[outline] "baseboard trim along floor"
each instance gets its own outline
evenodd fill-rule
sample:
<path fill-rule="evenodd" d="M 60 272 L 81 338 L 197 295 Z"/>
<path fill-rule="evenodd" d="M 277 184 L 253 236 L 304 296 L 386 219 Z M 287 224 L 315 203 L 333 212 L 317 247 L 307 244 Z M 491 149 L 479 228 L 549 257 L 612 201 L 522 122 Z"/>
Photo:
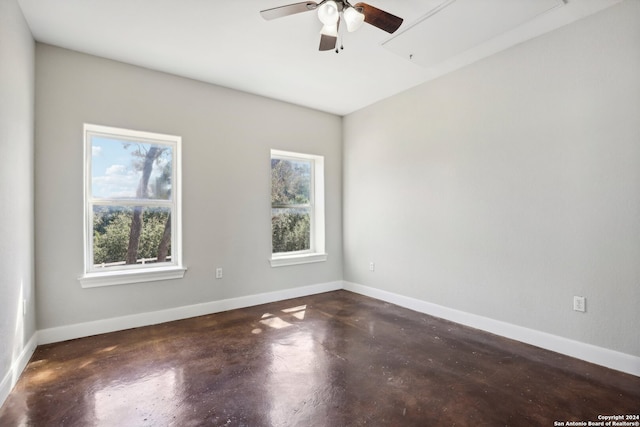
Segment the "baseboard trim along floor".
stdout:
<path fill-rule="evenodd" d="M 441 318 L 528 344 L 609 368 L 637 376 L 640 376 L 640 357 L 627 354 L 539 331 L 481 316 L 453 309 L 421 300 L 370 287 L 344 281 L 343 289 L 401 306 L 422 313 Z"/>
<path fill-rule="evenodd" d="M 640 378 L 383 301 L 346 290 L 337 290 L 223 312 L 39 346 L 0 411 L 0 425 L 140 425 L 326 425 L 333 426 L 356 425 L 525 425 L 548 426 L 569 420 L 594 422 L 608 414 L 636 414 L 640 397 Z"/>
<path fill-rule="evenodd" d="M 37 340 L 37 332 L 31 336 L 31 337 L 23 347 L 18 356 L 12 364 L 0 383 L 0 406 L 2 405 L 17 382 L 21 374 L 27 365 L 35 350 L 38 343 Z"/>
<path fill-rule="evenodd" d="M 457 310 L 410 297 L 346 281 L 335 281 L 312 285 L 203 303 L 163 310 L 46 329 L 37 332 L 37 344 L 45 344 L 131 328 L 145 326 L 230 310 L 342 289 L 374 298 L 426 314 L 441 318 L 566 355 L 640 377 L 640 357 L 635 356 L 565 338 L 501 321 Z"/>
<path fill-rule="evenodd" d="M 24 346 L 16 359 L 0 383 L 0 405 L 6 399 L 34 352 L 37 345 L 46 344 L 122 330 L 151 325 L 242 308 L 343 289 L 429 315 L 451 321 L 578 359 L 640 377 L 640 357 L 627 354 L 512 324 L 446 307 L 410 297 L 346 281 L 329 282 L 270 292 L 227 299 L 162 310 L 45 329 L 37 331 Z"/>
<path fill-rule="evenodd" d="M 38 344 L 45 344 L 138 327 L 146 326 L 231 310 L 263 304 L 342 289 L 343 281 L 336 281 L 264 293 L 214 301 L 162 310 L 131 315 L 45 329 L 38 331 Z"/>

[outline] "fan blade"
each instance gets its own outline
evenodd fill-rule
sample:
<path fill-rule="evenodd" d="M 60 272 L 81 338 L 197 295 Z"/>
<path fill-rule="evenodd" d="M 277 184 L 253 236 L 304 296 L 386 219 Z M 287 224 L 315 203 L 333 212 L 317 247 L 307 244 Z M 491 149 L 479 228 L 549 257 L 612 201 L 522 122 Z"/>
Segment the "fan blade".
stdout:
<path fill-rule="evenodd" d="M 310 1 L 306 1 L 304 2 L 296 3 L 264 10 L 263 9 L 260 13 L 265 20 L 270 20 L 283 17 L 290 15 L 308 11 L 316 9 L 318 5 L 316 2 Z"/>
<path fill-rule="evenodd" d="M 329 36 L 322 34 L 321 35 L 321 36 L 319 48 L 320 51 L 327 51 L 332 50 L 336 48 L 337 41 L 337 37 Z"/>
<path fill-rule="evenodd" d="M 399 28 L 403 21 L 403 19 L 365 3 L 356 3 L 355 8 L 357 9 L 361 8 L 362 12 L 365 16 L 365 22 L 389 33 L 393 33 Z"/>
<path fill-rule="evenodd" d="M 321 31 L 321 36 L 319 48 L 320 51 L 326 51 L 336 49 L 336 52 L 339 52 L 336 48 L 338 39 L 337 35 L 335 36 L 324 34 Z M 340 24 L 340 20 L 339 19 L 336 24 L 336 32 L 340 31 L 339 30 Z"/>

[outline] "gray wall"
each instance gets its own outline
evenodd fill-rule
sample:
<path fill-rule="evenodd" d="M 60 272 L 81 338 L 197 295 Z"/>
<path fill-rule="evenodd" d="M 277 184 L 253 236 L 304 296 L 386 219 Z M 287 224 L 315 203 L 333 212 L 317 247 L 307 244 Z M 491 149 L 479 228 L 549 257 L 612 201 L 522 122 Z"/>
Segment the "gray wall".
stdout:
<path fill-rule="evenodd" d="M 628 1 L 608 10 L 345 117 L 343 128 L 338 117 L 194 81 L 44 45 L 36 47 L 36 262 L 39 329 L 90 321 L 344 279 L 639 356 L 640 344 L 634 325 L 640 324 L 640 313 L 635 305 L 640 299 L 640 87 L 640 2 Z M 82 122 L 177 134 L 183 136 L 184 260 L 189 269 L 184 279 L 82 290 L 76 278 L 82 273 Z M 0 114 L 2 225 L 0 308 L 1 327 L 0 374 L 7 371 L 23 341 L 34 333 L 32 254 L 33 250 L 32 203 L 33 42 L 14 0 L 0 1 Z M 269 267 L 269 148 L 326 155 L 328 263 L 273 269 Z M 588 297 L 586 315 L 571 311 L 572 295 Z M 27 317 L 20 319 L 20 298 L 27 297 Z M 213 279 L 215 266 L 226 269 L 223 281 Z M 367 271 L 369 260 L 376 262 L 376 272 Z"/>
<path fill-rule="evenodd" d="M 347 116 L 344 120 L 344 268 L 345 280 L 634 355 L 640 356 L 640 309 L 640 49 L 640 1 L 629 1 Z M 573 295 L 587 296 L 587 313 L 572 312 Z M 375 272 L 368 271 L 369 260 L 377 263 Z"/>
<path fill-rule="evenodd" d="M 203 83 L 37 43 L 36 52 L 36 263 L 38 302 L 38 329 L 67 325 L 333 281 L 342 279 L 341 206 L 341 118 L 336 116 Z M 82 126 L 83 122 L 178 135 L 183 137 L 183 259 L 188 270 L 184 279 L 87 289 L 82 289 L 77 279 L 83 272 L 83 153 Z M 328 262 L 276 268 L 270 268 L 270 148 L 324 155 L 326 174 L 326 235 Z M 216 266 L 224 267 L 224 279 L 214 280 Z"/>
<path fill-rule="evenodd" d="M 33 263 L 34 240 L 33 233 L 33 129 L 34 107 L 34 42 L 16 0 L 0 0 L 0 291 L 0 383 L 35 331 L 35 309 Z M 27 302 L 27 312 L 23 315 L 23 299 Z"/>

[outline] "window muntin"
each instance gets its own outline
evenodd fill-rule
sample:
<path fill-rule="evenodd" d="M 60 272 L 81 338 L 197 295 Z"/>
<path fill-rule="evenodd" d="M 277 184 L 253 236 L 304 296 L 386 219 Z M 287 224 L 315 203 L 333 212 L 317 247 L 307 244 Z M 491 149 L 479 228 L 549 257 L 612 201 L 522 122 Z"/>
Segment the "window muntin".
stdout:
<path fill-rule="evenodd" d="M 320 156 L 272 150 L 271 155 L 271 191 L 272 247 L 271 265 L 276 266 L 307 262 L 323 261 L 327 258 L 324 251 L 324 158 Z"/>
<path fill-rule="evenodd" d="M 181 138 L 174 136 L 85 124 L 85 276 L 120 273 L 136 273 L 153 268 L 157 274 L 158 269 L 181 267 L 180 248 L 179 161 Z"/>

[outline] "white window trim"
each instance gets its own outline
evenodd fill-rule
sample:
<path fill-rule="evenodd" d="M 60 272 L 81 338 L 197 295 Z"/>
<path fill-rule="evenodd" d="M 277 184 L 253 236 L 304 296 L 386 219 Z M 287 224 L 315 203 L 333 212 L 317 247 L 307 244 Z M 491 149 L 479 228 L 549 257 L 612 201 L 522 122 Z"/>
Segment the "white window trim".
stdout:
<path fill-rule="evenodd" d="M 327 255 L 325 251 L 325 202 L 324 179 L 324 157 L 322 156 L 271 149 L 271 158 L 287 158 L 295 160 L 311 160 L 313 165 L 312 170 L 312 196 L 313 200 L 312 204 L 311 221 L 311 247 L 309 251 L 305 251 L 286 253 L 280 253 L 272 254 L 269 260 L 271 267 L 278 267 L 311 263 L 322 262 L 327 261 Z M 268 210 L 271 211 L 271 203 Z"/>
<path fill-rule="evenodd" d="M 84 274 L 78 278 L 83 288 L 128 284 L 182 278 L 187 270 L 182 263 L 181 190 L 181 137 L 177 136 L 88 124 L 85 123 L 83 128 L 84 148 L 84 264 Z M 151 142 L 159 142 L 172 145 L 174 149 L 172 191 L 172 258 L 170 263 L 145 267 L 127 267 L 119 270 L 97 271 L 93 268 L 92 261 L 93 229 L 91 195 L 91 163 L 92 159 L 91 140 L 92 135 L 100 135 Z"/>
<path fill-rule="evenodd" d="M 273 257 L 269 260 L 272 267 L 279 267 L 293 265 L 305 264 L 310 263 L 323 262 L 327 260 L 327 253 L 304 253 L 306 254 L 289 255 Z"/>
<path fill-rule="evenodd" d="M 87 288 L 118 285 L 129 284 L 163 280 L 178 279 L 182 279 L 187 269 L 185 267 L 171 266 L 167 266 L 125 271 L 122 270 L 109 272 L 91 273 L 87 273 L 79 278 L 82 287 Z"/>

